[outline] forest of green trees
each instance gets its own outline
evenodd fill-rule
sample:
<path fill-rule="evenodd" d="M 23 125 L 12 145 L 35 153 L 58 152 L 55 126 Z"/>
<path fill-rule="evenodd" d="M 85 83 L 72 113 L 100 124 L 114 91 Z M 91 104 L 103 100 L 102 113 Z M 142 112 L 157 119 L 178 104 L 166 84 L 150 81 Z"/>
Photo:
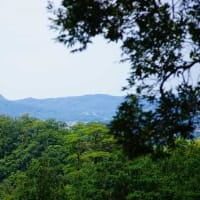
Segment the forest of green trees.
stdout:
<path fill-rule="evenodd" d="M 200 199 L 200 175 L 199 171 L 200 167 L 200 144 L 199 140 L 189 141 L 178 139 L 174 150 L 170 151 L 162 158 L 155 158 L 150 155 L 141 156 L 134 159 L 129 159 L 122 149 L 116 142 L 106 125 L 94 122 L 86 124 L 80 123 L 69 127 L 65 123 L 53 120 L 44 121 L 25 115 L 16 119 L 5 116 L 0 116 L 0 199 L 3 200 L 134 200 L 138 199 L 145 200 L 166 199 L 179 200 Z"/>
<path fill-rule="evenodd" d="M 127 92 L 127 96 L 109 125 L 94 122 L 85 124 L 81 122 L 69 127 L 65 122 L 56 121 L 51 119 L 44 121 L 25 115 L 19 118 L 12 118 L 5 116 L 0 116 L 0 200 L 170 200 L 200 200 L 200 139 L 194 139 L 195 119 L 200 114 L 200 78 L 194 79 L 193 73 L 198 74 L 200 63 L 200 0 L 174 0 L 170 1 L 154 0 L 62 0 L 60 6 L 56 7 L 52 1 L 49 2 L 48 9 L 52 14 L 50 26 L 58 32 L 57 40 L 76 52 L 85 50 L 95 37 L 101 35 L 107 42 L 115 42 L 121 45 L 122 55 L 122 61 L 130 64 L 130 73 L 128 79 L 128 85 L 124 88 Z M 142 100 L 148 101 L 148 109 L 142 104 Z"/>

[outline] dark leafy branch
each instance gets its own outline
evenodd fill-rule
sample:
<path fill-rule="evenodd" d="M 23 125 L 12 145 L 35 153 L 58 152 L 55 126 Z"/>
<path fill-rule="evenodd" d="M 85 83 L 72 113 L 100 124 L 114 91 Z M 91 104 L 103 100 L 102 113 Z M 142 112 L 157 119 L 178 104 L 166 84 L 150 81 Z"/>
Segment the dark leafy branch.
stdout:
<path fill-rule="evenodd" d="M 58 8 L 50 5 L 50 10 L 54 13 L 52 23 L 58 29 L 58 35 L 57 40 L 76 51 L 83 51 L 96 35 L 100 35 L 109 41 L 120 42 L 124 61 L 129 63 L 131 67 L 131 71 L 126 89 L 134 89 L 135 93 L 130 96 L 137 95 L 139 99 L 146 99 L 152 108 L 156 101 L 157 108 L 148 112 L 139 107 L 136 101 L 130 100 L 129 95 L 123 105 L 121 106 L 112 123 L 113 129 L 112 129 L 118 140 L 122 142 L 125 148 L 125 143 L 130 151 L 136 155 L 152 151 L 155 147 L 163 149 L 168 146 L 172 146 L 176 137 L 182 137 L 186 138 L 192 136 L 193 132 L 193 122 L 192 118 L 197 114 L 200 108 L 198 103 L 200 99 L 199 80 L 193 81 L 190 73 L 195 68 L 199 68 L 200 64 L 200 4 L 199 0 L 179 0 L 175 1 L 147 0 L 88 0 L 84 1 L 80 0 L 63 0 L 62 5 Z M 189 109 L 185 109 L 184 104 L 188 105 Z M 190 99 L 195 99 L 192 105 Z M 188 97 L 183 99 L 183 94 Z M 175 108 L 179 112 L 173 112 Z M 142 144 L 144 149 L 140 151 Z M 167 127 L 165 130 L 160 126 Z M 131 149 L 137 149 L 137 152 Z M 199 69 L 194 72 L 198 73 Z"/>

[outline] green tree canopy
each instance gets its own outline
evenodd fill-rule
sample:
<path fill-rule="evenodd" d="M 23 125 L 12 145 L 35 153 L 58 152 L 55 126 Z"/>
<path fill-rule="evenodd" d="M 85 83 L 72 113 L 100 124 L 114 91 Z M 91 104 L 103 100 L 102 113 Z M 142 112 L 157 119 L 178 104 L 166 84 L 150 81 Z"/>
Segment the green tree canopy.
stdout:
<path fill-rule="evenodd" d="M 130 102 L 134 103 L 128 95 L 126 102 L 119 110 L 112 123 L 112 131 L 120 141 L 126 141 L 123 145 L 130 148 L 132 154 L 140 152 L 140 145 L 148 146 L 152 149 L 156 146 L 158 150 L 168 146 L 173 146 L 175 139 L 180 136 L 186 138 L 191 137 L 195 127 L 193 121 L 193 119 L 200 109 L 200 83 L 198 79 L 194 80 L 191 74 L 193 72 L 198 72 L 200 65 L 200 4 L 199 0 L 174 0 L 170 1 L 154 0 L 88 0 L 84 1 L 80 0 L 63 0 L 61 5 L 57 9 L 51 1 L 48 8 L 53 12 L 52 25 L 58 32 L 57 40 L 72 48 L 72 52 L 84 50 L 96 35 L 101 35 L 108 41 L 120 42 L 123 55 L 123 60 L 129 63 L 131 67 L 130 77 L 128 77 L 128 86 L 124 88 L 127 89 L 137 96 L 138 100 L 147 99 L 149 107 L 155 106 L 155 109 L 144 109 L 144 105 L 130 104 Z M 132 114 L 139 110 L 139 114 Z"/>
<path fill-rule="evenodd" d="M 200 175 L 199 171 L 200 167 L 200 140 L 188 141 L 181 139 L 176 139 L 176 148 L 171 152 L 171 156 L 160 159 L 152 159 L 149 155 L 143 156 L 130 160 L 121 150 L 113 138 L 109 133 L 108 127 L 103 124 L 97 123 L 89 123 L 87 124 L 79 123 L 73 126 L 63 127 L 62 123 L 51 120 L 45 121 L 25 116 L 15 119 L 3 116 L 0 116 L 1 139 L 4 146 L 1 146 L 2 153 L 0 159 L 0 200 L 109 200 L 166 200 L 170 199 L 177 200 L 195 200 L 200 199 Z M 133 104 L 133 110 L 138 106 L 137 98 L 131 97 Z M 140 116 L 140 111 L 130 113 Z M 130 106 L 125 103 L 121 106 Z M 13 143 L 12 148 L 7 148 Z M 134 129 L 136 129 L 136 124 L 134 123 Z M 128 129 L 133 126 L 127 126 Z M 148 149 L 148 143 L 145 148 Z"/>

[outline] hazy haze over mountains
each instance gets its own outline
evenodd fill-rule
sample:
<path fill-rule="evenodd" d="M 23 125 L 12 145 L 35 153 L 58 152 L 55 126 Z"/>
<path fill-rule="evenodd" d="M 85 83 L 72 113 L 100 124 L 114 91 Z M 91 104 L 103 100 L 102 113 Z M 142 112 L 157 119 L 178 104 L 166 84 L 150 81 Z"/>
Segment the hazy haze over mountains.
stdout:
<path fill-rule="evenodd" d="M 123 100 L 123 96 L 114 96 L 99 94 L 95 95 L 88 95 L 73 97 L 54 98 L 44 99 L 39 99 L 29 98 L 18 100 L 8 100 L 2 96 L 0 96 L 0 114 L 5 114 L 14 117 L 20 116 L 24 114 L 28 114 L 31 116 L 43 119 L 55 118 L 56 120 L 60 120 L 68 122 L 82 121 L 84 122 L 95 121 L 106 122 L 110 121 L 117 110 L 117 108 Z"/>

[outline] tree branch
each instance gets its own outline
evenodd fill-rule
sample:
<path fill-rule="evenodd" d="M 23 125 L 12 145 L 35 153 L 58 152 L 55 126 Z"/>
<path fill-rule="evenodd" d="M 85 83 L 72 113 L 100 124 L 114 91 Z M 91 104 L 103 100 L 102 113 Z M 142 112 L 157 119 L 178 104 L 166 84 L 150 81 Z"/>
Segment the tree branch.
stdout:
<path fill-rule="evenodd" d="M 200 63 L 200 60 L 196 60 L 192 62 L 187 64 L 188 65 L 182 66 L 180 66 L 176 68 L 166 75 L 164 76 L 162 82 L 161 80 L 160 88 L 160 92 L 162 96 L 164 93 L 164 85 L 167 80 L 174 74 L 178 72 L 179 70 L 183 70 L 181 71 L 183 72 L 189 69 L 195 65 L 195 64 Z"/>

